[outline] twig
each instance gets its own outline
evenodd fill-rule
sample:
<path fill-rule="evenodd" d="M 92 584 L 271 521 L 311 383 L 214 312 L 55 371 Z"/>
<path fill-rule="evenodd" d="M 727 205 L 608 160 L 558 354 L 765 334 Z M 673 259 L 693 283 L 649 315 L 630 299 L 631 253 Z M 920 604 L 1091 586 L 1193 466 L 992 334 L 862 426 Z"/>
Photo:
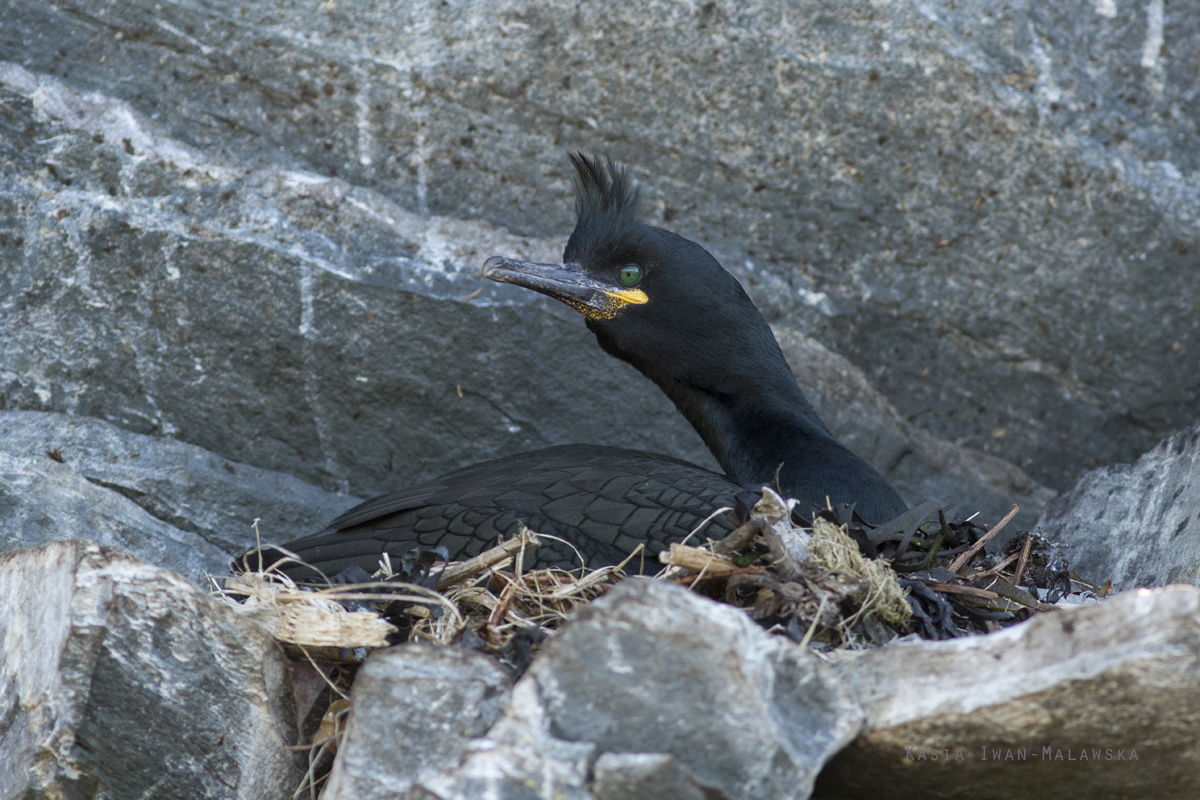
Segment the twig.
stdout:
<path fill-rule="evenodd" d="M 1021 552 L 1015 571 L 1013 582 L 1013 586 L 1019 586 L 1020 580 L 1027 563 L 1034 537 L 1031 533 L 1027 537 Z"/>
<path fill-rule="evenodd" d="M 962 586 L 954 584 L 932 582 L 924 584 L 930 588 L 937 591 L 948 594 L 958 594 L 990 600 L 998 598 L 1000 595 L 995 592 L 971 586 Z"/>
<path fill-rule="evenodd" d="M 1014 553 L 998 564 L 989 569 L 966 576 L 967 580 L 973 580 L 977 578 L 992 575 L 999 572 L 1014 561 L 1018 559 L 1020 554 Z"/>
<path fill-rule="evenodd" d="M 716 542 L 712 546 L 712 552 L 719 554 L 726 554 L 738 551 L 750 544 L 759 533 L 761 528 L 759 518 L 752 518 L 721 540 Z"/>
<path fill-rule="evenodd" d="M 817 611 L 812 622 L 809 627 L 804 636 L 799 644 L 801 648 L 807 647 L 814 635 L 828 600 L 828 595 L 823 594 Z"/>
<path fill-rule="evenodd" d="M 605 581 L 613 578 L 614 574 L 620 572 L 620 566 L 614 567 L 610 566 L 601 568 L 576 581 L 568 583 L 543 596 L 547 599 L 555 600 L 566 599 L 573 595 L 581 593 L 599 585 Z"/>
<path fill-rule="evenodd" d="M 465 581 L 486 570 L 512 557 L 527 546 L 538 546 L 538 535 L 521 525 L 517 536 L 512 539 L 459 564 L 446 568 L 438 582 L 437 589 L 443 591 Z"/>
<path fill-rule="evenodd" d="M 713 553 L 705 549 L 672 542 L 668 550 L 659 553 L 659 562 L 687 569 L 694 572 L 700 572 L 710 567 L 727 568 L 737 568 L 735 562 L 727 556 Z"/>
<path fill-rule="evenodd" d="M 972 557 L 984 547 L 986 543 L 992 540 L 1015 516 L 1020 510 L 1018 505 L 1014 504 L 1012 510 L 994 527 L 978 540 L 967 550 L 958 556 L 949 566 L 950 571 L 956 572 Z"/>
<path fill-rule="evenodd" d="M 508 583 L 500 596 L 499 601 L 492 610 L 486 623 L 487 627 L 494 627 L 500 624 L 508 612 L 509 608 L 521 582 L 520 576 Z"/>

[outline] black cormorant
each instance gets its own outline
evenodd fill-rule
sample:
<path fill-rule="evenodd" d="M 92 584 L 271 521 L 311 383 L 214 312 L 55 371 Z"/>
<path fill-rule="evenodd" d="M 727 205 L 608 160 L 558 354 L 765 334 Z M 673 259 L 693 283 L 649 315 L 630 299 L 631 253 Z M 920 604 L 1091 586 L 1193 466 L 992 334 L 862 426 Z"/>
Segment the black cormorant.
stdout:
<path fill-rule="evenodd" d="M 329 577 L 352 564 L 373 572 L 385 550 L 393 560 L 416 545 L 445 545 L 452 559 L 470 557 L 515 531 L 518 522 L 570 541 L 595 566 L 617 562 L 643 542 L 651 555 L 684 536 L 717 507 L 731 504 L 741 486 L 777 483 L 786 495 L 798 499 L 801 512 L 826 503 L 853 503 L 864 520 L 878 525 L 906 511 L 906 505 L 880 474 L 831 435 L 797 385 L 771 330 L 738 282 L 700 245 L 637 219 L 638 195 L 628 171 L 606 160 L 574 154 L 577 224 L 565 248 L 562 264 L 537 264 L 498 257 L 485 261 L 483 277 L 544 292 L 581 312 L 604 352 L 628 362 L 658 385 L 700 434 L 727 477 L 666 456 L 592 445 L 565 445 L 475 465 L 420 485 L 364 502 L 330 523 L 323 531 L 288 543 L 287 548 Z M 555 542 L 541 546 L 528 566 L 579 566 L 570 548 Z M 312 574 L 294 563 L 282 570 L 296 578 Z M 728 521 L 717 519 L 717 530 L 728 530 Z M 279 556 L 268 550 L 267 564 Z"/>

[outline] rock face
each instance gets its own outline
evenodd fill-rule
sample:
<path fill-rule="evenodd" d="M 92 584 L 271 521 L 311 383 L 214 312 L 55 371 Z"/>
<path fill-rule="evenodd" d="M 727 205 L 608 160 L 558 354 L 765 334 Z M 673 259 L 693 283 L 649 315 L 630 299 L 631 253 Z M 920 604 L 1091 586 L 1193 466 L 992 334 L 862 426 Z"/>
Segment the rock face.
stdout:
<path fill-rule="evenodd" d="M 1076 570 L 1096 581 L 1111 580 L 1116 590 L 1180 583 L 1200 585 L 1200 424 L 1170 437 L 1133 464 L 1116 465 L 1092 471 L 1081 478 L 1072 491 L 1054 500 L 1038 523 L 1048 537 L 1068 545 L 1067 555 Z"/>
<path fill-rule="evenodd" d="M 230 557 L 255 544 L 253 521 L 258 517 L 263 540 L 283 541 L 316 529 L 354 503 L 358 498 L 329 493 L 293 477 L 222 459 L 200 448 L 168 438 L 134 433 L 98 419 L 40 412 L 0 411 L 0 552 L 68 538 L 87 538 L 127 549 L 146 561 L 198 581 L 204 571 L 216 575 L 227 574 Z"/>
<path fill-rule="evenodd" d="M 636 166 L 648 219 L 704 242 L 737 274 L 777 327 L 811 337 L 864 374 L 914 436 L 860 435 L 861 451 L 907 492 L 964 492 L 940 499 L 994 516 L 998 486 L 1020 483 L 1029 524 L 1041 498 L 1097 465 L 1131 459 L 1194 418 L 1198 372 L 1182 367 L 1200 351 L 1200 239 L 1193 71 L 1197 51 L 1195 0 L 1122 13 L 1104 1 L 1065 10 L 1047 2 L 998 12 L 990 4 L 837 7 L 768 2 L 607 10 L 494 2 L 378 8 L 348 2 L 301 12 L 255 2 L 240 5 L 112 3 L 96 9 L 15 0 L 4 24 L 0 162 L 0 406 L 97 417 L 133 431 L 187 440 L 223 457 L 364 497 L 493 456 L 574 440 L 641 447 L 712 465 L 698 438 L 650 384 L 600 354 L 574 313 L 511 287 L 483 286 L 472 276 L 488 254 L 553 258 L 571 225 L 565 149 L 601 150 Z M 928 453 L 942 447 L 962 466 L 958 445 L 1009 461 L 965 481 Z M 837 432 L 868 429 L 878 408 L 838 415 Z M 646 29 L 668 32 L 652 50 L 639 46 Z"/>
<path fill-rule="evenodd" d="M 99 8 L 14 0 L 5 18 L 4 249 L 7 309 L 3 384 L 9 407 L 75 411 L 139 430 L 180 435 L 228 458 L 340 483 L 363 495 L 475 459 L 574 436 L 635 443 L 699 459 L 699 444 L 645 385 L 591 351 L 577 321 L 491 287 L 466 304 L 479 254 L 556 251 L 571 224 L 564 150 L 602 150 L 637 166 L 649 219 L 706 242 L 742 279 L 777 322 L 813 336 L 860 368 L 904 416 L 932 435 L 1007 458 L 1044 485 L 1062 489 L 1089 467 L 1131 459 L 1195 417 L 1200 341 L 1200 188 L 1194 65 L 1200 46 L 1197 0 L 1129 6 L 1040 2 L 999 10 L 989 3 L 900 5 L 751 2 L 616 8 L 497 0 L 439 5 L 342 3 L 301 10 L 270 3 L 112 3 Z M 424 215 L 486 222 L 448 231 Z M 554 243 L 523 247 L 491 226 Z M 637 427 L 616 411 L 639 408 Z"/>
<path fill-rule="evenodd" d="M 288 663 L 269 636 L 180 577 L 94 543 L 70 541 L 0 555 L 0 702 L 4 722 L 0 729 L 0 797 L 91 797 L 115 800 L 146 796 L 254 800 L 289 797 L 303 772 L 296 754 L 278 750 L 296 743 L 297 733 Z"/>
<path fill-rule="evenodd" d="M 699 438 L 655 387 L 624 365 L 602 355 L 574 312 L 516 288 L 481 283 L 473 274 L 487 253 L 502 252 L 543 260 L 554 258 L 558 242 L 516 238 L 487 226 L 412 214 L 374 192 L 337 179 L 272 167 L 243 168 L 172 140 L 122 103 L 76 91 L 60 81 L 10 66 L 0 76 L 17 95 L 11 107 L 22 136 L 10 144 L 9 163 L 32 181 L 15 185 L 12 208 L 22 219 L 10 242 L 42 242 L 39 259 L 14 260 L 1 288 L 12 312 L 0 318 L 0 392 L 8 405 L 99 417 L 138 433 L 184 439 L 224 459 L 287 472 L 347 493 L 376 494 L 486 458 L 567 441 L 605 442 L 679 455 L 715 467 Z M 854 366 L 802 333 L 776 326 L 798 374 L 834 431 L 880 468 L 915 502 L 930 495 L 999 517 L 1015 491 L 1031 524 L 1049 492 L 1010 464 L 936 440 L 904 419 Z M 67 188 L 44 177 L 38 165 L 51 162 Z M 980 460 L 1001 465 L 998 473 L 961 468 Z M 628 425 L 628 408 L 638 408 L 638 425 Z M 39 208 L 46 195 L 63 202 Z"/>
<path fill-rule="evenodd" d="M 234 461 L 291 473 L 330 489 L 373 495 L 476 461 L 569 440 L 604 441 L 706 459 L 700 439 L 650 383 L 600 352 L 576 315 L 564 307 L 545 314 L 506 304 L 519 289 L 489 285 L 474 304 L 454 301 L 479 289 L 478 267 L 493 251 L 549 259 L 553 249 L 479 225 L 414 215 L 374 192 L 320 175 L 213 157 L 170 138 L 123 103 L 78 93 L 62 82 L 9 66 L 0 78 L 29 96 L 9 94 L 16 127 L 31 136 L 6 143 L 7 170 L 30 178 L 9 187 L 4 271 L 0 279 L 0 393 L 9 407 L 47 409 L 105 419 L 132 431 L 182 439 Z M 42 191 L 47 160 L 70 185 L 66 194 Z M 629 408 L 639 408 L 637 430 L 615 430 Z M 67 205 L 40 208 L 43 193 Z"/>
<path fill-rule="evenodd" d="M 1040 616 L 996 634 L 944 642 L 898 642 L 838 665 L 866 715 L 864 730 L 852 744 L 836 756 L 821 775 L 815 798 L 1011 798 L 1036 793 L 1065 798 L 1119 797 L 1192 798 L 1200 791 L 1200 746 L 1194 734 L 1200 722 L 1200 693 L 1197 689 L 1196 666 L 1200 661 L 1200 589 L 1175 586 L 1123 593 L 1103 603 Z"/>

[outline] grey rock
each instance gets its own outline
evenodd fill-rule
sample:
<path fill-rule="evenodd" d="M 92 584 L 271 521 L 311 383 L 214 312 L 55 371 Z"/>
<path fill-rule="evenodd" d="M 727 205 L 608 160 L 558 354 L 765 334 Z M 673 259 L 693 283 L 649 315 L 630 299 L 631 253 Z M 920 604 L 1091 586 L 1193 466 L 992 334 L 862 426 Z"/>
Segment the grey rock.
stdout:
<path fill-rule="evenodd" d="M 331 782 L 334 797 L 377 796 L 376 791 L 409 798 L 529 800 L 691 800 L 807 798 L 820 765 L 858 732 L 862 713 L 830 669 L 790 642 L 768 635 L 742 613 L 671 585 L 631 578 L 588 607 L 552 637 L 520 682 L 494 725 L 480 736 L 481 681 L 475 656 L 420 651 L 416 658 L 398 648 L 355 689 L 355 715 Z M 360 706 L 373 710 L 359 717 Z"/>
<path fill-rule="evenodd" d="M 1121 797 L 1190 798 L 1200 793 L 1200 742 L 1194 734 L 1200 724 L 1200 689 L 1194 672 L 1200 656 L 1200 590 L 1187 585 L 1121 593 L 1102 603 L 1044 614 L 998 633 L 946 642 L 903 641 L 853 657 L 836 667 L 866 712 L 866 725 L 852 744 L 833 758 L 818 780 L 815 798 L 833 798 L 1009 798 L 1029 795 L 1032 786 L 1041 795 L 1065 798 Z"/>
<path fill-rule="evenodd" d="M 1038 523 L 1048 538 L 1067 545 L 1066 555 L 1078 573 L 1097 583 L 1110 579 L 1117 590 L 1181 583 L 1200 585 L 1200 423 L 1168 438 L 1133 464 L 1120 464 L 1093 470 L 1079 480 L 1072 491 L 1054 500 Z"/>
<path fill-rule="evenodd" d="M 73 540 L 0 555 L 0 703 L 0 798 L 87 797 L 115 800 L 147 796 L 254 800 L 290 797 L 303 773 L 297 754 L 279 750 L 297 742 L 288 665 L 272 639 L 253 624 L 176 575 L 95 543 Z"/>
<path fill-rule="evenodd" d="M 630 579 L 585 609 L 548 643 L 513 693 L 540 709 L 540 715 L 526 712 L 524 727 L 505 715 L 488 736 L 505 742 L 514 729 L 537 730 L 553 739 L 595 745 L 597 758 L 606 753 L 667 754 L 691 778 L 687 785 L 712 788 L 735 798 L 806 798 L 821 765 L 859 730 L 860 712 L 838 680 L 816 658 L 787 641 L 768 635 L 738 610 L 699 597 L 683 589 L 650 580 Z M 622 762 L 607 761 L 605 783 L 610 789 L 618 782 L 614 771 Z M 645 772 L 645 763 L 626 762 L 630 777 Z"/>
<path fill-rule="evenodd" d="M 176 177 L 190 167 L 201 194 L 223 157 L 237 207 L 246 208 L 240 175 L 265 168 L 338 178 L 418 214 L 479 220 L 524 236 L 561 238 L 571 224 L 563 150 L 602 150 L 637 166 L 651 220 L 703 241 L 734 269 L 775 319 L 814 337 L 862 369 L 904 417 L 935 436 L 1011 460 L 1041 484 L 1062 490 L 1089 468 L 1134 458 L 1194 419 L 1200 373 L 1187 367 L 1200 351 L 1200 242 L 1195 61 L 1200 50 L 1197 0 L 1142 4 L 1033 2 L 1002 8 L 981 1 L 900 5 L 752 2 L 620 7 L 493 0 L 442 5 L 341 3 L 294 10 L 259 0 L 237 6 L 126 1 L 92 8 L 12 0 L 0 35 L 6 57 L 33 75 L 58 77 L 99 103 L 120 101 L 203 158 L 187 165 L 119 127 L 132 118 L 111 113 L 105 149 L 9 127 L 31 158 L 6 157 L 5 171 L 27 186 L 20 202 L 40 211 L 6 230 L 26 238 L 21 260 L 34 262 L 61 229 L 46 220 L 73 197 L 115 189 L 114 211 L 140 196 L 159 224 L 118 237 L 128 264 L 155 271 L 183 237 L 167 232 L 172 215 L 197 228 L 193 254 L 174 263 L 190 283 L 197 260 L 289 267 L 306 252 L 283 244 L 220 248 L 205 221 L 213 205 L 188 202 Z M 312 296 L 311 354 L 341 346 L 329 333 L 324 298 L 338 299 L 314 261 L 312 281 L 279 276 L 280 300 L 226 306 L 243 327 L 266 323 L 256 355 L 247 334 L 231 337 L 236 360 L 248 354 L 300 387 L 312 363 L 284 356 L 271 313 L 297 319 Z M 256 458 L 238 456 L 233 438 L 205 447 L 270 468 L 299 451 L 335 479 L 342 412 L 374 410 L 314 390 L 292 393 L 300 430 L 289 429 L 265 403 Z M 107 372 L 110 390 L 80 397 L 82 412 L 155 428 L 161 418 L 191 436 L 221 437 L 187 421 L 179 395 L 157 382 L 140 392 L 132 366 Z M 361 249 L 337 214 L 324 213 L 324 223 L 299 226 L 338 263 L 362 259 L 401 274 L 412 251 L 382 225 L 360 227 Z M 484 450 L 507 451 L 506 423 L 552 436 L 554 414 L 527 415 L 516 386 L 475 401 Z M 427 389 L 426 407 L 454 404 L 453 385 L 479 392 L 483 375 L 455 357 L 407 390 L 401 416 L 418 407 L 412 392 Z M 7 391 L 22 408 L 63 407 L 72 389 L 46 358 L 40 385 L 25 373 Z M 443 314 L 465 322 L 459 348 L 484 344 L 495 331 L 484 315 L 445 304 Z M 167 371 L 196 379 L 192 356 L 220 356 L 213 344 L 186 348 Z M 434 452 L 378 446 L 359 454 L 379 471 L 389 452 L 427 460 Z M 245 219 L 269 241 L 289 216 L 282 210 Z M 634 393 L 609 396 L 615 408 L 655 409 Z M 391 354 L 397 341 L 367 324 L 361 334 Z M 239 394 L 248 408 L 265 387 L 249 380 Z M 457 461 L 453 455 L 412 472 L 429 475 Z M 240 405 L 217 394 L 215 419 Z M 574 362 L 564 359 L 533 375 L 552 377 Z M 628 374 L 589 366 L 580 371 L 609 379 Z M 383 378 L 375 402 L 383 404 L 396 384 Z M 52 406 L 36 405 L 35 387 L 51 393 Z M 126 338 L 143 362 L 147 339 Z M 411 299 L 410 307 L 436 317 L 429 303 Z M 40 198 L 34 180 L 59 193 Z M 428 340 L 452 335 L 444 324 Z"/>
<path fill-rule="evenodd" d="M 536 686 L 529 681 L 519 681 L 514 687 L 509 701 L 501 716 L 484 737 L 474 740 L 465 748 L 459 769 L 428 775 L 411 790 L 406 800 L 472 800 L 483 797 L 498 800 L 593 800 L 587 788 L 590 770 L 597 757 L 596 744 L 589 742 L 572 742 L 554 736 Z"/>
<path fill-rule="evenodd" d="M 701 786 L 687 770 L 682 769 L 674 757 L 664 753 L 605 753 L 595 763 L 592 793 L 597 800 L 724 800 L 730 796 L 710 786 Z"/>
<path fill-rule="evenodd" d="M 458 648 L 405 645 L 373 653 L 358 671 L 353 688 L 351 715 L 323 796 L 332 800 L 364 800 L 402 796 L 424 777 L 457 770 L 471 740 L 483 736 L 493 724 L 510 697 L 511 675 L 490 657 Z"/>
<path fill-rule="evenodd" d="M 142 559 L 198 580 L 203 572 L 226 574 L 231 556 L 255 544 L 254 519 L 259 518 L 263 540 L 284 541 L 317 529 L 358 499 L 329 493 L 293 477 L 226 460 L 193 445 L 129 431 L 97 419 L 42 412 L 0 411 L 0 551 L 32 546 L 55 540 L 85 538 L 127 549 Z"/>

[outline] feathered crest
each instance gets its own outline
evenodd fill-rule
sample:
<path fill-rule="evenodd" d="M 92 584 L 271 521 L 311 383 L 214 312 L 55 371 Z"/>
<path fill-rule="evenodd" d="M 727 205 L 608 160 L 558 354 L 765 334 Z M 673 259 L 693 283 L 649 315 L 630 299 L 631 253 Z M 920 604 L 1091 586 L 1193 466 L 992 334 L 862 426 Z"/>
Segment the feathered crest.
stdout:
<path fill-rule="evenodd" d="M 637 216 L 639 192 L 634 186 L 632 176 L 628 168 L 615 164 L 610 157 L 588 156 L 578 151 L 568 155 L 577 173 L 574 183 L 576 198 L 576 226 L 566 250 L 573 253 L 584 247 L 603 250 L 623 240 L 628 241 L 640 226 Z"/>
<path fill-rule="evenodd" d="M 577 173 L 574 183 L 576 198 L 576 214 L 579 221 L 608 216 L 625 216 L 636 218 L 639 193 L 633 185 L 632 177 L 628 168 L 616 165 L 610 157 L 589 157 L 581 152 L 568 155 Z"/>

